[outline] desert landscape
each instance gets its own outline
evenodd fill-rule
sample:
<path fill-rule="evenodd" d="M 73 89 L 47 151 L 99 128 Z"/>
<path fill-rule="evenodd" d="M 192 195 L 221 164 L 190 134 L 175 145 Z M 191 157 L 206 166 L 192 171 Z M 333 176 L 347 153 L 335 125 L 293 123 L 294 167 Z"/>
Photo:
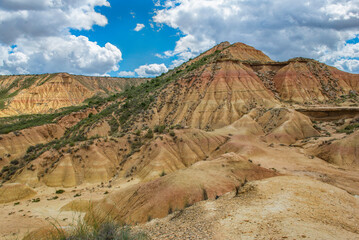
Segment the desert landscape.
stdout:
<path fill-rule="evenodd" d="M 344 72 L 313 59 L 296 58 L 283 62 L 275 61 L 261 51 L 243 43 L 222 42 L 195 58 L 155 78 L 120 78 L 88 77 L 63 73 L 38 75 L 0 76 L 0 166 L 1 170 L 0 205 L 0 239 L 49 239 L 59 229 L 65 233 L 81 222 L 88 224 L 110 221 L 129 226 L 132 232 L 146 239 L 359 239 L 359 75 Z"/>

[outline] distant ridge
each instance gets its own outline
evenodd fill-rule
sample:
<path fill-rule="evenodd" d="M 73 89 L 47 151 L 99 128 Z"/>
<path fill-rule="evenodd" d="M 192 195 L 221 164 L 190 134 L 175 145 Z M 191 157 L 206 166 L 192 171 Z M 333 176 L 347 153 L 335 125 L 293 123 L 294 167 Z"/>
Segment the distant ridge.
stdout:
<path fill-rule="evenodd" d="M 75 106 L 80 104 L 85 100 L 97 94 L 104 95 L 121 91 L 127 86 L 135 86 L 148 80 L 143 78 L 134 78 L 128 79 L 124 78 L 104 77 L 92 77 L 77 75 L 73 75 L 66 73 L 56 73 L 52 74 L 0 76 L 0 117 L 17 115 L 22 114 L 48 113 L 57 109 L 70 106 Z"/>

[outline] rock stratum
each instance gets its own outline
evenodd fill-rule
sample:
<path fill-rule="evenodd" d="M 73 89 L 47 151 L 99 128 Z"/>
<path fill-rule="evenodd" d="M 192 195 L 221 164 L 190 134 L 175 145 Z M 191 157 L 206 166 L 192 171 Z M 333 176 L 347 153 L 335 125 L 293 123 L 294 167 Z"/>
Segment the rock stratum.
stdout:
<path fill-rule="evenodd" d="M 224 42 L 155 79 L 126 79 L 76 76 L 65 74 L 30 76 L 5 76 L 1 78 L 3 92 L 1 116 L 13 116 L 0 118 L 0 161 L 2 185 L 0 189 L 0 230 L 1 237 L 9 239 L 46 233 L 46 219 L 53 218 L 66 229 L 73 221 L 74 212 L 80 212 L 85 222 L 91 223 L 108 220 L 136 226 L 134 231 L 143 231 L 152 239 L 358 239 L 359 183 L 358 153 L 359 135 L 359 75 L 346 73 L 312 59 L 296 58 L 283 62 L 275 62 L 262 52 L 245 44 Z M 30 115 L 20 115 L 26 113 L 42 113 Z"/>
<path fill-rule="evenodd" d="M 23 114 L 41 114 L 50 112 L 61 108 L 78 105 L 82 103 L 87 99 L 99 94 L 105 95 L 122 91 L 125 87 L 139 84 L 149 79 L 129 79 L 105 77 L 92 77 L 72 75 L 65 73 L 59 73 L 55 74 L 28 75 L 12 76 L 0 76 L 0 117 L 13 116 Z"/>

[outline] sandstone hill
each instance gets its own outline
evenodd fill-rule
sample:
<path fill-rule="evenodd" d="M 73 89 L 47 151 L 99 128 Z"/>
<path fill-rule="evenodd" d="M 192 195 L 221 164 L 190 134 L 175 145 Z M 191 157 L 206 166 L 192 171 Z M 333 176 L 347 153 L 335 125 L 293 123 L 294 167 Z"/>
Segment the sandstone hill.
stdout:
<path fill-rule="evenodd" d="M 131 79 L 104 77 L 91 77 L 71 75 L 66 73 L 59 73 L 55 74 L 0 76 L 0 117 L 10 116 L 22 114 L 28 114 L 47 113 L 60 108 L 82 104 L 87 99 L 99 94 L 105 95 L 122 91 L 127 86 L 135 86 L 149 79 Z"/>
<path fill-rule="evenodd" d="M 343 72 L 312 59 L 296 58 L 283 62 L 273 61 L 261 51 L 245 44 L 224 42 L 176 68 L 153 79 L 128 80 L 113 78 L 74 76 L 65 74 L 13 77 L 2 77 L 3 95 L 3 116 L 0 120 L 0 177 L 4 185 L 0 187 L 0 198 L 3 203 L 0 207 L 0 235 L 7 238 L 22 236 L 47 224 L 45 219 L 54 218 L 66 229 L 74 212 L 79 211 L 86 221 L 109 219 L 131 225 L 139 224 L 136 229 L 147 232 L 152 239 L 224 239 L 236 239 L 238 235 L 251 239 L 334 239 L 341 235 L 346 239 L 357 239 L 359 232 L 357 221 L 359 186 L 358 147 L 359 141 L 359 75 Z M 20 113 L 39 113 L 43 114 L 16 115 Z"/>

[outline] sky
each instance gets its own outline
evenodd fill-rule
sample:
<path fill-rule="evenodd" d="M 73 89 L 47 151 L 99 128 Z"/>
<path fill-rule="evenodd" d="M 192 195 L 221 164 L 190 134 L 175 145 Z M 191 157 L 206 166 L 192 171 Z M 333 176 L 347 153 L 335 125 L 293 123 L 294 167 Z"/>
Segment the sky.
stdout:
<path fill-rule="evenodd" d="M 275 61 L 282 61 L 301 56 L 315 59 L 348 72 L 359 73 L 359 0 L 185 0 L 0 0 L 0 74 L 32 74 L 62 72 L 85 75 L 98 75 L 122 77 L 153 77 L 167 71 L 196 56 L 217 44 L 224 41 L 245 43 L 261 50 Z"/>

